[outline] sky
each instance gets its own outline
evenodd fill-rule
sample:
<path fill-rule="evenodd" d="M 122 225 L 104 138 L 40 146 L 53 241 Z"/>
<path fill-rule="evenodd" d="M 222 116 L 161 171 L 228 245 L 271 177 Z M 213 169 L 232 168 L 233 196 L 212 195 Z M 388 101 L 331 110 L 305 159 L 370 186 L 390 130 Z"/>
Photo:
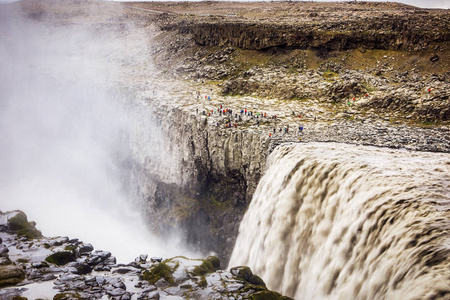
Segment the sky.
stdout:
<path fill-rule="evenodd" d="M 450 0 L 398 0 L 396 1 L 390 1 L 393 2 L 399 2 L 419 7 L 426 8 L 441 8 L 450 9 Z M 5 3 L 14 2 L 18 0 L 0 0 L 0 3 Z M 134 2 L 137 0 L 120 0 L 123 2 Z M 315 1 L 322 2 L 329 1 L 331 0 L 317 0 Z M 139 1 L 144 2 L 149 2 L 151 1 L 141 0 Z M 168 1 L 166 0 L 152 0 L 155 1 Z M 387 1 L 373 1 L 375 2 L 385 2 Z M 368 1 L 372 1 L 374 0 L 365 0 Z M 191 0 L 187 0 L 193 2 L 195 2 Z M 113 1 L 118 1 L 116 0 L 110 0 Z M 167 0 L 170 1 L 174 1 L 172 0 Z M 269 1 L 271 0 L 266 0 Z"/>

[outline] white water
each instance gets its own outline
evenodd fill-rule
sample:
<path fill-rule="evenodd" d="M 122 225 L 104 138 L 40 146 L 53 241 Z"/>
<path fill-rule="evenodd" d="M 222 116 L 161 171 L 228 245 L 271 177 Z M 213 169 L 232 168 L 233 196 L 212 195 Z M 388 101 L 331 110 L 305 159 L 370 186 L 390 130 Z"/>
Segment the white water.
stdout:
<path fill-rule="evenodd" d="M 270 288 L 297 299 L 427 299 L 433 295 L 450 296 L 450 154 L 422 153 L 370 147 L 339 144 L 314 143 L 280 146 L 270 156 L 267 170 L 260 182 L 241 224 L 238 238 L 229 266 L 246 265 L 263 278 Z"/>
<path fill-rule="evenodd" d="M 128 32 L 120 33 L 113 27 L 102 30 L 90 25 L 86 17 L 81 24 L 66 25 L 48 24 L 34 21 L 8 6 L 0 6 L 0 211 L 22 209 L 46 236 L 68 236 L 92 243 L 95 248 L 111 251 L 119 262 L 127 263 L 143 253 L 155 256 L 193 255 L 183 249 L 173 237 L 169 239 L 159 239 L 148 231 L 135 202 L 123 187 L 123 176 L 129 176 L 123 166 L 130 160 L 140 160 L 144 157 L 160 157 L 159 153 L 152 152 L 160 140 L 148 130 L 151 117 L 141 104 L 131 105 L 133 100 L 120 93 L 119 85 L 124 86 L 129 81 L 136 80 L 134 70 L 147 68 L 151 72 L 152 65 L 140 65 L 141 61 L 149 62 L 147 45 L 148 35 L 139 28 L 130 28 Z M 103 14 L 87 9 L 92 14 L 94 25 Z M 131 182 L 131 189 L 137 190 L 137 183 Z"/>

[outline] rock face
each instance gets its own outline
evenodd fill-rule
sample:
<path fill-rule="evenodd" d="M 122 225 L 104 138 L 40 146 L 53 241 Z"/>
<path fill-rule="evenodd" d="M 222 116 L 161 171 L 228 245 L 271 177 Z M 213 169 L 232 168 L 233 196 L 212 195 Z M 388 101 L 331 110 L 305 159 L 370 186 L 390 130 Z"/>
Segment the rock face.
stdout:
<path fill-rule="evenodd" d="M 368 49 L 413 50 L 427 49 L 437 43 L 450 42 L 450 33 L 447 24 L 450 20 L 449 14 L 444 10 L 430 14 L 430 11 L 400 4 L 365 3 L 327 4 L 316 3 L 312 4 L 293 2 L 287 4 L 267 4 L 262 7 L 255 7 L 250 4 L 246 7 L 235 8 L 236 14 L 230 14 L 220 10 L 220 4 L 215 4 L 211 4 L 210 15 L 198 15 L 199 11 L 192 10 L 191 14 L 187 11 L 183 18 L 164 18 L 161 27 L 164 31 L 177 29 L 182 34 L 192 34 L 196 43 L 203 46 L 229 46 L 244 49 L 259 50 L 278 47 L 305 49 L 317 49 L 323 51 L 330 51 L 354 49 L 361 47 Z M 219 9 L 214 11 L 214 5 Z"/>
<path fill-rule="evenodd" d="M 146 199 L 144 204 L 149 222 L 157 225 L 156 230 L 163 234 L 169 234 L 181 227 L 188 242 L 205 251 L 212 250 L 218 253 L 223 260 L 227 261 L 232 250 L 231 246 L 237 234 L 240 220 L 250 200 L 265 166 L 266 155 L 268 155 L 269 143 L 267 138 L 249 131 L 223 130 L 222 120 L 219 128 L 216 124 L 211 124 L 214 120 L 202 114 L 192 113 L 172 107 L 158 104 L 155 108 L 154 115 L 161 121 L 158 129 L 164 137 L 171 157 L 175 159 L 174 163 L 178 172 L 172 182 L 168 182 L 150 173 L 150 169 L 155 170 L 154 166 L 143 170 L 139 167 L 137 172 L 143 174 L 141 185 L 146 187 L 141 196 Z M 164 174 L 164 167 L 157 167 L 158 174 Z"/>
<path fill-rule="evenodd" d="M 4 220 L 19 216 L 26 219 L 24 212 L 16 212 L 0 213 L 0 235 L 2 239 L 1 249 L 12 249 L 10 257 L 2 250 L 2 257 L 8 258 L 8 264 L 0 264 L 0 298 L 5 300 L 16 299 L 27 299 L 24 295 L 34 299 L 36 295 L 43 296 L 43 290 L 47 291 L 45 299 L 114 299 L 118 300 L 135 299 L 159 299 L 163 297 L 170 297 L 184 299 L 258 299 L 262 296 L 269 296 L 273 299 L 290 299 L 267 289 L 263 281 L 246 267 L 235 268 L 230 272 L 221 270 L 220 260 L 216 257 L 211 256 L 205 259 L 191 259 L 180 257 L 147 260 L 148 255 L 140 255 L 135 261 L 128 264 L 118 264 L 110 252 L 93 249 L 92 245 L 83 243 L 77 239 L 61 238 L 62 237 L 49 238 L 41 236 L 36 239 L 22 238 L 15 233 L 11 233 L 11 228 Z M 70 253 L 70 260 L 55 259 L 55 256 L 64 257 L 61 253 Z M 52 282 L 53 288 L 42 288 Z M 235 271 L 245 269 L 245 277 L 243 272 Z M 47 255 L 46 261 L 40 260 Z"/>

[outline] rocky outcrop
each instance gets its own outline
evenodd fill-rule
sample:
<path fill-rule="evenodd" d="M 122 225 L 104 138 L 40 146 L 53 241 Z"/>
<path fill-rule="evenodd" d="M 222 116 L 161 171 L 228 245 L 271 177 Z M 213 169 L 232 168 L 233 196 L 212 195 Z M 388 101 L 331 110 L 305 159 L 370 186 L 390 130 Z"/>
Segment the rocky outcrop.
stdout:
<path fill-rule="evenodd" d="M 141 255 L 129 264 L 117 264 L 114 256 L 108 251 L 96 250 L 90 245 L 78 240 L 65 237 L 42 237 L 29 240 L 14 233 L 5 220 L 18 215 L 27 219 L 23 212 L 15 211 L 6 213 L 0 213 L 1 227 L 0 234 L 2 238 L 0 249 L 11 249 L 12 254 L 9 258 L 9 264 L 0 266 L 0 298 L 5 300 L 16 299 L 28 299 L 23 296 L 33 297 L 37 295 L 50 299 L 114 299 L 118 300 L 135 299 L 159 299 L 165 297 L 180 297 L 184 299 L 259 299 L 263 295 L 270 295 L 272 299 L 290 299 L 267 289 L 264 282 L 247 267 L 234 268 L 230 271 L 222 271 L 220 260 L 216 257 L 211 256 L 205 259 L 190 259 L 183 257 L 166 258 L 154 257 L 148 259 L 148 255 Z M 246 276 L 242 276 L 243 272 L 236 271 L 245 268 Z M 48 288 L 48 283 L 52 283 L 53 288 Z"/>
<path fill-rule="evenodd" d="M 229 46 L 244 49 L 259 50 L 277 47 L 286 48 L 309 49 L 315 49 L 326 52 L 359 48 L 393 50 L 424 50 L 450 41 L 450 32 L 447 25 L 450 20 L 450 14 L 444 10 L 434 12 L 409 6 L 396 4 L 382 4 L 374 5 L 370 3 L 334 4 L 313 4 L 292 2 L 288 4 L 267 4 L 265 8 L 248 6 L 241 7 L 238 14 L 221 14 L 212 7 L 210 15 L 199 15 L 186 13 L 179 16 L 164 16 L 157 19 L 161 29 L 166 30 L 178 30 L 180 34 L 191 34 L 198 45 L 205 46 Z"/>
<path fill-rule="evenodd" d="M 153 103 L 155 116 L 158 121 L 158 129 L 165 138 L 165 151 L 173 160 L 145 166 L 136 166 L 143 188 L 141 198 L 145 199 L 143 204 L 145 208 L 147 218 L 154 229 L 162 234 L 168 234 L 172 232 L 182 230 L 187 241 L 204 251 L 215 251 L 226 262 L 230 256 L 241 218 L 251 198 L 264 169 L 270 143 L 266 136 L 255 134 L 251 131 L 223 130 L 225 115 L 219 121 L 197 111 L 191 112 L 174 107 Z M 178 170 L 169 180 L 161 178 L 172 168 Z M 168 164 L 177 166 L 168 168 Z"/>

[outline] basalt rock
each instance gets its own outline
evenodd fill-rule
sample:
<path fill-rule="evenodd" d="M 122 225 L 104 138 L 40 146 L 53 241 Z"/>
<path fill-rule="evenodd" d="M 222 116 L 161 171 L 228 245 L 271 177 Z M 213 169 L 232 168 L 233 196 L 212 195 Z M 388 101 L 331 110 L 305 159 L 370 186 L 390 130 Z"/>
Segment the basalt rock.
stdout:
<path fill-rule="evenodd" d="M 194 299 L 222 299 L 226 298 L 243 299 L 251 299 L 252 295 L 261 296 L 261 292 L 277 294 L 279 299 L 289 299 L 268 290 L 263 282 L 242 278 L 220 268 L 221 263 L 217 257 L 211 256 L 205 259 L 190 259 L 183 257 L 165 258 L 154 258 L 147 263 L 147 255 L 140 255 L 134 262 L 127 265 L 117 264 L 111 260 L 112 256 L 110 252 L 97 250 L 90 254 L 76 255 L 77 251 L 73 252 L 75 261 L 62 265 L 53 266 L 53 263 L 39 262 L 40 256 L 43 252 L 50 252 L 61 253 L 58 249 L 74 247 L 73 240 L 57 237 L 53 238 L 43 237 L 38 241 L 30 241 L 20 238 L 17 234 L 10 231 L 8 225 L 1 223 L 4 215 L 0 213 L 0 222 L 3 226 L 1 232 L 5 248 L 14 248 L 14 260 L 11 265 L 0 266 L 0 298 L 6 300 L 21 299 L 26 291 L 32 296 L 57 299 L 101 299 L 105 298 L 117 300 L 136 299 L 157 299 L 165 297 L 171 297 Z M 110 270 L 99 270 L 94 273 L 89 265 L 85 261 L 95 264 L 108 264 Z M 49 282 L 53 282 L 53 289 L 48 289 Z M 20 289 L 14 286 L 20 283 Z M 134 285 L 126 284 L 134 281 Z M 56 243 L 59 246 L 49 246 Z M 86 245 L 80 242 L 80 246 Z M 49 294 L 43 294 L 45 290 Z"/>

